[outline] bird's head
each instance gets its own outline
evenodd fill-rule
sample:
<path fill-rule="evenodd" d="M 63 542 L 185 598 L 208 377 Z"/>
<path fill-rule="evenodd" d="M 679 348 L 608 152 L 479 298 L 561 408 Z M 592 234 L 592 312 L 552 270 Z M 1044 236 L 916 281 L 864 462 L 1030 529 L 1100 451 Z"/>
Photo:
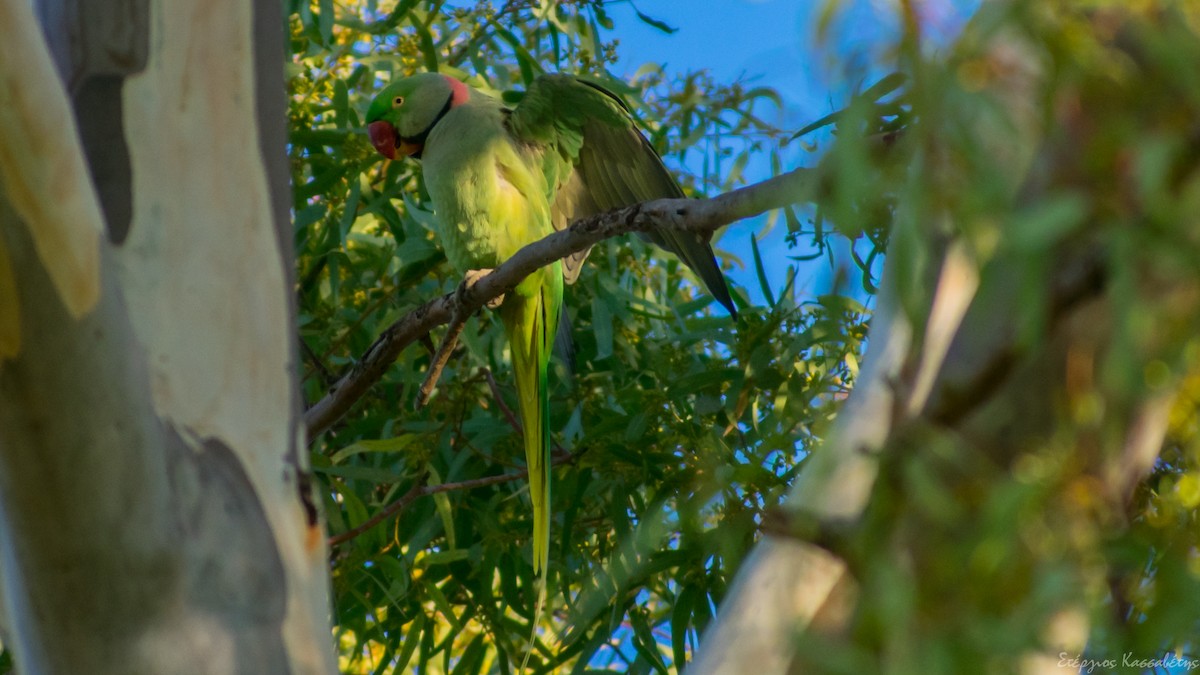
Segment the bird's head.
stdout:
<path fill-rule="evenodd" d="M 453 107 L 466 101 L 470 96 L 470 89 L 458 80 L 436 73 L 424 73 L 400 79 L 387 85 L 371 103 L 367 114 L 368 132 L 371 143 L 379 153 L 390 159 L 407 156 L 420 158 L 427 136 L 440 119 Z"/>

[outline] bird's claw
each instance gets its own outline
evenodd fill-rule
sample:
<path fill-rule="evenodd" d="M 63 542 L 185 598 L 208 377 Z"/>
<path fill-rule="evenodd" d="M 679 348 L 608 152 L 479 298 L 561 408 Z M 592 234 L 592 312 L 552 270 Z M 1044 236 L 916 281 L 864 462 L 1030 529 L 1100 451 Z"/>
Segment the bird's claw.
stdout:
<path fill-rule="evenodd" d="M 473 269 L 467 270 L 464 276 L 464 288 L 471 288 L 480 280 L 492 272 L 492 269 Z M 502 303 L 504 299 L 504 294 L 490 300 L 486 303 L 486 307 L 493 310 L 499 307 Z"/>

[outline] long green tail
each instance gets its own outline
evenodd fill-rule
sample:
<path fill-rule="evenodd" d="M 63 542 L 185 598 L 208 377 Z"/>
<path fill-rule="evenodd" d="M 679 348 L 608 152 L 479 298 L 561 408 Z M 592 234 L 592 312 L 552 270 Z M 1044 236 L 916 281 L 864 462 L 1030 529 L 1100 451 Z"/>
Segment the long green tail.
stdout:
<path fill-rule="evenodd" d="M 517 295 L 506 299 L 501 309 L 501 315 L 509 338 L 519 403 L 519 413 L 523 429 L 530 495 L 533 507 L 534 532 L 533 541 L 533 567 L 535 574 L 543 575 L 549 559 L 549 527 L 550 495 L 549 474 L 550 452 L 549 436 L 548 367 L 557 329 L 560 302 L 555 302 L 553 289 L 541 286 L 530 296 Z"/>
<path fill-rule="evenodd" d="M 523 674 L 533 649 L 537 622 L 543 610 L 546 597 L 546 577 L 549 555 L 550 482 L 550 449 L 548 379 L 549 362 L 557 331 L 562 297 L 561 273 L 551 268 L 547 283 L 537 283 L 537 274 L 529 278 L 505 299 L 500 312 L 509 340 L 518 395 L 534 521 L 533 552 L 533 569 L 538 578 L 538 592 L 532 624 L 529 646 L 520 669 Z M 533 279 L 536 289 L 529 289 L 527 285 Z"/>

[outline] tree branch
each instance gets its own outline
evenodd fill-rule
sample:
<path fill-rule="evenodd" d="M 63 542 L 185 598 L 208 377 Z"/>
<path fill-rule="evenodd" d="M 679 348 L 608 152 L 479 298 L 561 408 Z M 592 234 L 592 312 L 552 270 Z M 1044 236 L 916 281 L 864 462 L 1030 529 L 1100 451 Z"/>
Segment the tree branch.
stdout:
<path fill-rule="evenodd" d="M 336 545 L 355 538 L 383 521 L 392 515 L 400 512 L 419 497 L 430 494 L 430 486 L 423 484 L 424 477 L 402 496 L 359 525 L 337 535 L 332 536 L 327 539 L 327 547 L 332 550 Z M 447 484 L 433 487 L 445 488 Z M 501 478 L 506 476 L 497 476 L 491 478 Z"/>
<path fill-rule="evenodd" d="M 310 441 L 335 423 L 376 383 L 405 348 L 437 326 L 450 322 L 454 315 L 470 316 L 491 300 L 513 290 L 522 279 L 543 266 L 609 238 L 628 233 L 665 229 L 710 233 L 723 226 L 774 209 L 809 200 L 816 196 L 818 169 L 800 168 L 768 180 L 709 199 L 661 199 L 630 206 L 580 220 L 565 229 L 526 246 L 490 273 L 459 289 L 423 304 L 389 326 L 366 351 L 355 365 L 315 404 L 306 411 L 305 422 Z"/>
<path fill-rule="evenodd" d="M 422 408 L 432 394 L 437 385 L 441 373 L 458 343 L 458 339 L 461 334 L 468 316 L 456 313 L 452 318 L 448 331 L 432 360 L 426 377 L 418 391 L 415 402 L 416 410 Z"/>
<path fill-rule="evenodd" d="M 500 392 L 499 387 L 490 369 L 484 368 L 482 370 L 493 397 L 501 411 L 513 429 L 519 433 L 523 434 L 523 430 L 513 410 L 504 402 Z"/>

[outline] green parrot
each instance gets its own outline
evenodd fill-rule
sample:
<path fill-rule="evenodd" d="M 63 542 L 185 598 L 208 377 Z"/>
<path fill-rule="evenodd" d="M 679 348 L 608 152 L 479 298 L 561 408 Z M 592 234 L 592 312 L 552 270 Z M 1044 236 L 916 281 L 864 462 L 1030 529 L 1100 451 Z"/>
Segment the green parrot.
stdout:
<path fill-rule="evenodd" d="M 496 267 L 519 249 L 582 217 L 652 199 L 685 196 L 617 96 L 592 83 L 566 75 L 544 75 L 533 82 L 517 107 L 510 109 L 500 101 L 445 75 L 424 73 L 389 83 L 371 103 L 367 116 L 369 139 L 377 151 L 389 159 L 408 156 L 422 160 L 424 178 L 440 228 L 439 237 L 449 262 L 467 277 Z M 550 500 L 549 471 L 548 366 L 559 323 L 565 284 L 576 280 L 588 251 L 581 251 L 534 272 L 503 298 L 498 311 L 509 341 L 518 395 L 534 520 L 533 570 L 542 574 L 548 565 Z M 646 234 L 645 238 L 675 253 L 699 275 L 711 294 L 736 317 L 725 279 L 715 260 L 708 238 L 689 233 L 664 231 Z"/>

